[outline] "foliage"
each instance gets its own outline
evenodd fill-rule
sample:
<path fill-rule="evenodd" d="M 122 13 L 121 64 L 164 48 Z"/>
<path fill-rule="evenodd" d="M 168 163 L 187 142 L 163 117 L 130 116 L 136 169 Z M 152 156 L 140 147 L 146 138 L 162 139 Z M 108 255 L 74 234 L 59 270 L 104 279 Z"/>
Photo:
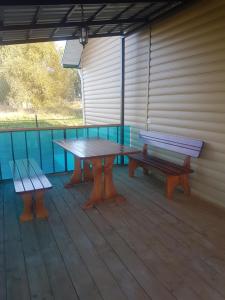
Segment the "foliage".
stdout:
<path fill-rule="evenodd" d="M 38 127 L 64 126 L 74 126 L 83 124 L 82 109 L 79 101 L 64 103 L 64 105 L 59 107 L 51 107 L 49 110 L 47 107 L 41 110 L 36 113 L 27 112 L 26 110 L 16 108 L 16 110 L 6 105 L 0 105 L 0 128 L 27 128 L 36 127 L 38 122 Z"/>
<path fill-rule="evenodd" d="M 38 43 L 34 44 L 14 45 L 0 47 L 0 82 L 7 82 L 8 89 L 4 101 L 13 107 L 21 107 L 38 109 L 44 107 L 49 107 L 61 104 L 66 101 L 72 101 L 74 98 L 75 86 L 79 81 L 77 71 L 70 69 L 64 69 L 61 65 L 60 51 L 57 50 L 54 43 Z"/>

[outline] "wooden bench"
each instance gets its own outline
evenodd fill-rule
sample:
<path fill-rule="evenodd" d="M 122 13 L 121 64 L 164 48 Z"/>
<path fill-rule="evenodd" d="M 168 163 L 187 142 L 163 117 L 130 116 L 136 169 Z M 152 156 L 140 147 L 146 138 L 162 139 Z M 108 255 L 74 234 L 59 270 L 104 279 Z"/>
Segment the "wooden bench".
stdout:
<path fill-rule="evenodd" d="M 20 216 L 20 221 L 22 222 L 29 221 L 33 219 L 33 214 L 32 209 L 33 207 L 37 218 L 48 218 L 48 212 L 44 205 L 44 191 L 53 187 L 38 165 L 33 159 L 22 159 L 20 160 L 10 161 L 10 166 L 12 171 L 13 179 L 15 190 L 15 192 L 20 194 L 23 200 L 24 204 L 24 208 L 23 212 Z M 33 206 L 32 197 L 34 197 L 35 202 Z"/>
<path fill-rule="evenodd" d="M 168 199 L 172 199 L 175 188 L 179 185 L 183 187 L 185 193 L 190 195 L 189 174 L 193 172 L 190 167 L 190 163 L 191 157 L 199 157 L 204 144 L 203 141 L 192 139 L 187 137 L 177 136 L 162 133 L 158 132 L 144 131 L 140 131 L 139 135 L 140 139 L 144 142 L 143 151 L 137 154 L 129 155 L 129 176 L 133 177 L 135 169 L 140 165 L 143 169 L 145 174 L 147 174 L 149 169 L 153 168 L 158 170 L 166 176 L 166 195 Z M 148 154 L 148 145 L 178 153 L 184 155 L 184 161 L 182 166 L 166 160 Z"/>

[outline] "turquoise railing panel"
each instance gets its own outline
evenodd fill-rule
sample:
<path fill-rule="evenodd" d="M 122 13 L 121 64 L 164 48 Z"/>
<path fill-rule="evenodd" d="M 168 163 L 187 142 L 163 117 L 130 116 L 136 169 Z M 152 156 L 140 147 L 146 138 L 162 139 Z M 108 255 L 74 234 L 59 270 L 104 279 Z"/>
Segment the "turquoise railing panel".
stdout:
<path fill-rule="evenodd" d="M 74 157 L 71 153 L 67 152 L 66 155 L 66 159 L 67 159 L 66 163 L 66 167 L 68 171 L 70 171 L 74 169 Z M 66 136 L 64 136 L 68 139 L 78 139 L 78 135 L 76 129 L 67 129 L 66 132 Z"/>
<path fill-rule="evenodd" d="M 41 165 L 41 161 L 40 144 L 40 135 L 39 131 L 26 131 L 25 134 L 26 134 L 27 146 L 28 158 L 32 158 L 40 165 Z"/>
<path fill-rule="evenodd" d="M 40 142 L 41 160 L 41 168 L 44 172 L 45 173 L 53 173 L 54 171 L 53 165 L 55 164 L 53 162 L 54 158 L 53 153 L 52 132 L 49 130 L 45 130 L 47 131 L 40 131 Z"/>
<path fill-rule="evenodd" d="M 60 172 L 64 172 L 65 170 L 65 164 L 66 160 L 65 157 L 65 153 L 63 149 L 57 145 L 53 143 L 53 148 L 54 166 L 53 164 L 54 169 L 54 173 Z M 53 140 L 57 140 L 64 139 L 64 130 L 53 130 Z"/>
<path fill-rule="evenodd" d="M 11 172 L 9 162 L 16 159 L 31 158 L 35 159 L 45 173 L 53 173 L 70 171 L 74 169 L 74 159 L 73 155 L 65 151 L 59 146 L 53 143 L 54 140 L 63 139 L 100 138 L 112 141 L 120 144 L 120 138 L 121 128 L 117 125 L 111 126 L 104 126 L 73 128 L 46 129 L 30 130 L 6 131 L 0 132 L 0 180 L 9 179 L 11 178 Z M 124 145 L 130 145 L 130 126 L 124 126 Z M 120 164 L 122 159 L 118 156 L 115 160 L 115 164 Z M 129 162 L 125 156 L 125 163 Z"/>
<path fill-rule="evenodd" d="M 0 171 L 1 179 L 4 179 L 11 178 L 11 173 L 9 163 L 9 161 L 13 160 L 13 156 L 12 139 L 12 134 L 8 133 L 1 133 L 0 136 L 0 167 L 1 165 Z"/>

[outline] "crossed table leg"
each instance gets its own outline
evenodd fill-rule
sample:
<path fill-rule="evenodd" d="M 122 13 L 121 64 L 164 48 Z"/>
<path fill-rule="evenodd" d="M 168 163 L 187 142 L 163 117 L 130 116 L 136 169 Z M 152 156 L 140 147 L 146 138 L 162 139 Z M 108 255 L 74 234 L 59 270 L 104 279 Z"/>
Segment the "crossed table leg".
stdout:
<path fill-rule="evenodd" d="M 113 200 L 120 203 L 126 200 L 123 196 L 119 195 L 114 185 L 112 172 L 115 156 L 109 156 L 104 159 L 104 166 L 102 166 L 102 158 L 94 158 L 84 161 L 84 171 L 83 178 L 85 182 L 93 178 L 94 182 L 93 183 L 93 187 L 89 198 L 83 206 L 83 209 L 91 208 L 96 204 L 103 202 L 107 200 Z M 75 163 L 75 169 L 73 174 L 69 183 L 65 185 L 66 188 L 70 188 L 76 184 L 82 182 L 82 175 L 81 164 L 80 160 L 76 158 Z M 90 163 L 92 166 L 92 174 L 90 168 Z"/>
<path fill-rule="evenodd" d="M 126 200 L 123 196 L 119 195 L 114 185 L 113 180 L 112 172 L 114 159 L 115 159 L 115 156 L 109 156 L 104 159 L 104 167 L 102 167 L 102 158 L 96 158 L 90 159 L 90 161 L 93 167 L 93 171 L 94 183 L 93 188 L 91 194 L 89 198 L 83 206 L 83 209 L 86 209 L 91 208 L 96 204 L 103 202 L 107 200 L 113 200 L 117 202 L 118 204 Z"/>

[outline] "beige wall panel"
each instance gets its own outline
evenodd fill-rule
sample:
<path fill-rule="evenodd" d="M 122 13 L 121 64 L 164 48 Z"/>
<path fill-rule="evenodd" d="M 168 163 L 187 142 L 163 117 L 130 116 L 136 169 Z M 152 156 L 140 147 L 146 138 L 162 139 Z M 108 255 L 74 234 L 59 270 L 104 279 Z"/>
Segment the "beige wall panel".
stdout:
<path fill-rule="evenodd" d="M 148 90 L 149 56 L 149 50 L 150 33 L 149 29 L 147 29 L 132 35 L 126 38 L 125 63 L 125 122 L 130 125 L 139 128 L 145 128 L 146 124 L 147 112 Z M 134 146 L 138 144 L 138 139 L 137 130 L 132 130 L 132 142 Z"/>
<path fill-rule="evenodd" d="M 205 141 L 205 146 L 201 158 L 192 160 L 192 168 L 196 171 L 191 177 L 193 192 L 204 198 L 219 204 L 225 206 L 225 32 L 225 0 L 200 0 L 197 4 L 160 23 L 154 25 L 151 29 L 151 44 L 150 40 L 150 29 L 146 29 L 126 38 L 125 60 L 125 123 L 132 126 L 132 145 L 141 146 L 138 137 L 139 129 L 148 127 L 148 129 L 201 139 Z M 84 51 L 83 62 L 84 89 L 86 122 L 90 124 L 97 123 L 114 123 L 119 121 L 120 109 L 120 39 L 116 38 L 91 40 Z M 157 152 L 159 156 L 181 163 L 181 157 L 161 150 L 152 149 L 153 153 Z M 150 62 L 150 77 L 149 74 L 149 60 Z"/>
<path fill-rule="evenodd" d="M 202 0 L 197 4 L 167 21 L 157 25 L 152 28 L 151 72 L 149 108 L 148 115 L 149 129 L 159 131 L 201 139 L 206 142 L 201 158 L 192 160 L 192 168 L 196 171 L 191 177 L 193 192 L 210 201 L 225 206 L 225 38 L 224 34 L 225 22 L 225 1 L 210 1 Z M 160 155 L 171 159 L 179 162 L 179 157 L 160 151 Z"/>
<path fill-rule="evenodd" d="M 120 52 L 120 37 L 114 37 L 112 38 L 90 39 L 83 53 L 82 58 L 83 94 L 84 105 L 85 123 L 90 124 L 119 123 L 120 119 Z"/>

